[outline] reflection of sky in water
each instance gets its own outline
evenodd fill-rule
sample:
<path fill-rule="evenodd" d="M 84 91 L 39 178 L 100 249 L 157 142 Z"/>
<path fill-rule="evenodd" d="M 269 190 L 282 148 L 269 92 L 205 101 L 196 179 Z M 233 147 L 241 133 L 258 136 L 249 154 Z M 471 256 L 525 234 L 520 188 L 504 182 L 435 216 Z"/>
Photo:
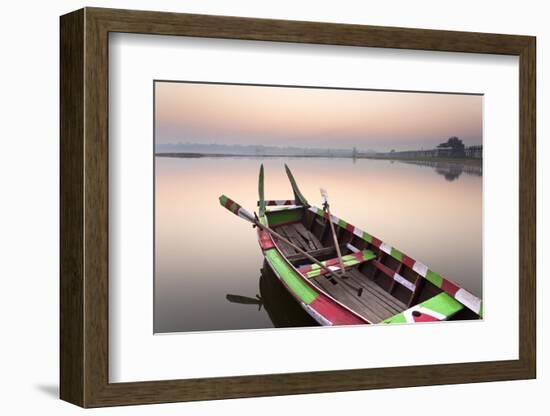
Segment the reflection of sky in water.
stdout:
<path fill-rule="evenodd" d="M 481 176 L 463 173 L 450 181 L 433 167 L 404 163 L 392 163 L 386 160 L 291 158 L 211 158 L 181 159 L 156 157 L 156 229 L 155 332 L 264 328 L 273 326 L 267 314 L 253 305 L 232 304 L 225 299 L 228 293 L 253 297 L 259 292 L 258 285 L 263 259 L 251 226 L 219 206 L 218 196 L 224 193 L 250 210 L 256 208 L 258 171 L 260 163 L 264 163 L 266 199 L 291 199 L 292 191 L 284 171 L 285 161 L 291 166 L 302 192 L 312 205 L 321 205 L 319 187 L 328 189 L 334 214 L 380 238 L 476 294 L 481 296 L 482 250 L 482 180 Z"/>

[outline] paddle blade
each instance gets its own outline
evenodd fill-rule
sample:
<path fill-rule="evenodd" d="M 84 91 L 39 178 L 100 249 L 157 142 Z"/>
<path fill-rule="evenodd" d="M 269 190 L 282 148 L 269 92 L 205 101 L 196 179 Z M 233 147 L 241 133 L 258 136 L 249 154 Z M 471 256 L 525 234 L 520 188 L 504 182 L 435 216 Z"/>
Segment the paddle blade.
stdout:
<path fill-rule="evenodd" d="M 265 214 L 265 208 L 264 187 L 264 168 L 262 163 L 260 167 L 259 178 L 258 186 L 259 198 L 259 217 L 263 217 Z"/>
<path fill-rule="evenodd" d="M 255 222 L 254 216 L 249 212 L 238 204 L 226 196 L 222 195 L 218 198 L 221 205 L 236 215 L 244 219 L 253 223 Z"/>
<path fill-rule="evenodd" d="M 232 294 L 226 294 L 226 300 L 232 303 L 242 304 L 261 305 L 262 303 L 261 299 L 257 298 L 253 298 L 245 296 Z"/>
<path fill-rule="evenodd" d="M 309 205 L 307 201 L 303 195 L 301 193 L 299 189 L 295 179 L 290 169 L 286 163 L 285 166 L 285 170 L 292 187 L 295 198 L 296 201 L 304 206 L 309 207 Z"/>
<path fill-rule="evenodd" d="M 323 197 L 324 202 L 327 203 L 328 201 L 328 195 L 327 191 L 323 188 L 320 188 L 320 192 L 322 197 Z"/>

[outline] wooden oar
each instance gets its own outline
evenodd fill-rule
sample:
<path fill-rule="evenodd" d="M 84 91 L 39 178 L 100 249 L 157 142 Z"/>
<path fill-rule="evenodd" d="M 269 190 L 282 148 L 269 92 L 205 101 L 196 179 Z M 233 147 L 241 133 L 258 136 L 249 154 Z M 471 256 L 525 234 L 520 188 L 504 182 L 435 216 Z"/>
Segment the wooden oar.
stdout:
<path fill-rule="evenodd" d="M 263 303 L 261 299 L 257 294 L 256 297 L 257 298 L 253 298 L 245 296 L 232 294 L 226 294 L 226 298 L 229 302 L 234 303 L 248 305 L 257 305 L 259 306 L 258 310 L 261 310 L 261 307 Z"/>
<path fill-rule="evenodd" d="M 297 251 L 299 252 L 311 261 L 319 266 L 332 276 L 336 278 L 341 278 L 335 272 L 311 255 L 272 229 L 260 223 L 257 217 L 252 215 L 252 214 L 237 203 L 224 195 L 218 197 L 221 205 L 236 215 L 252 223 L 259 228 L 268 232 L 273 236 L 289 245 Z M 357 292 L 360 297 L 364 289 L 358 288 L 346 282 L 342 282 L 344 283 Z"/>
<path fill-rule="evenodd" d="M 322 196 L 324 200 L 323 206 L 324 210 L 328 213 L 329 218 L 328 219 L 330 226 L 333 238 L 334 244 L 335 245 L 338 258 L 341 270 L 341 274 L 344 275 L 345 273 L 344 265 L 343 263 L 342 256 L 337 238 L 335 230 L 334 225 L 331 218 L 330 207 L 328 201 L 328 194 L 325 189 L 321 188 L 320 191 Z"/>

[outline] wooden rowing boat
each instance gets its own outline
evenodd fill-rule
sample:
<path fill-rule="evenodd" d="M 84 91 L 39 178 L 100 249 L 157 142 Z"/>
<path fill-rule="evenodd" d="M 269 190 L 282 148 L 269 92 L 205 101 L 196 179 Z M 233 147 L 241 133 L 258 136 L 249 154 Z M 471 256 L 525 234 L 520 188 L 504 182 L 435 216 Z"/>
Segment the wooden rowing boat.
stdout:
<path fill-rule="evenodd" d="M 294 200 L 264 200 L 263 167 L 260 168 L 258 214 L 256 218 L 234 201 L 222 195 L 219 202 L 234 213 L 256 224 L 259 244 L 267 263 L 284 286 L 301 307 L 320 325 L 341 325 L 410 323 L 452 320 L 478 319 L 482 318 L 482 303 L 479 298 L 389 244 L 320 208 L 310 205 L 300 191 L 290 169 L 284 165 L 294 193 Z M 335 236 L 340 250 L 335 249 Z M 342 257 L 336 256 L 339 251 Z"/>

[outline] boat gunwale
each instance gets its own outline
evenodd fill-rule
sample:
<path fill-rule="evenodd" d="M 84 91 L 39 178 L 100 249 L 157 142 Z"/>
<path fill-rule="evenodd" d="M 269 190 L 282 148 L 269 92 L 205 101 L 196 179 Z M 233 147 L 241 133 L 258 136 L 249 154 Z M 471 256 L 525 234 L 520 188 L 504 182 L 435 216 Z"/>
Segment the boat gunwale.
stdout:
<path fill-rule="evenodd" d="M 330 220 L 337 226 L 344 229 L 348 229 L 340 224 L 340 221 L 344 222 L 347 226 L 353 227 L 353 230 L 348 230 L 348 231 L 387 254 L 419 275 L 423 279 L 449 295 L 478 316 L 482 318 L 483 303 L 481 299 L 464 288 L 452 280 L 445 277 L 435 272 L 423 263 L 409 256 L 400 250 L 387 243 L 375 236 L 334 215 L 330 215 Z M 413 265 L 417 262 L 427 268 L 424 276 L 413 268 L 408 266 L 400 259 L 394 256 L 392 248 L 393 249 L 413 261 Z M 475 310 L 472 306 L 465 303 L 460 299 L 456 298 L 455 296 L 460 290 L 464 291 L 467 295 L 479 302 L 479 310 Z M 321 209 L 313 205 L 311 205 L 306 209 L 321 218 L 329 219 L 328 214 Z M 441 278 L 441 287 L 435 284 L 426 277 L 430 271 Z M 444 288 L 444 282 L 456 287 L 457 289 L 454 294 Z M 368 241 L 363 236 L 366 232 L 372 239 L 372 241 Z M 389 252 L 381 248 L 385 245 L 389 247 Z M 375 240 L 380 241 L 380 245 L 373 244 Z M 359 230 L 361 232 L 361 236 L 357 235 Z"/>

